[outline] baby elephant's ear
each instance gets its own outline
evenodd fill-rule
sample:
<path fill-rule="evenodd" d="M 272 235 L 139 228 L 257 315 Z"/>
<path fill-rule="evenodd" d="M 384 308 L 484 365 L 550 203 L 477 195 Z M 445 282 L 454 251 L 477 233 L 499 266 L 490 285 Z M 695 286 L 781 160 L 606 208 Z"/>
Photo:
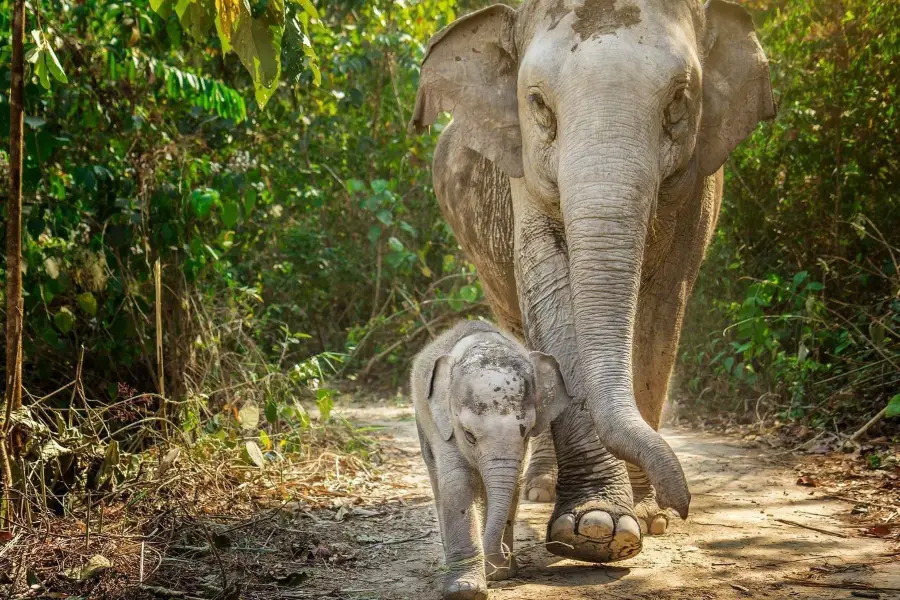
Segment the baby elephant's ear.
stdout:
<path fill-rule="evenodd" d="M 428 398 L 431 414 L 439 434 L 444 441 L 449 441 L 453 434 L 453 425 L 451 419 L 450 397 L 451 383 L 452 357 L 446 354 L 441 356 L 435 361 L 427 387 Z"/>
<path fill-rule="evenodd" d="M 534 366 L 536 387 L 536 421 L 532 435 L 537 435 L 544 431 L 566 408 L 571 401 L 571 394 L 563 377 L 558 363 L 554 356 L 537 351 L 532 351 L 529 355 Z"/>

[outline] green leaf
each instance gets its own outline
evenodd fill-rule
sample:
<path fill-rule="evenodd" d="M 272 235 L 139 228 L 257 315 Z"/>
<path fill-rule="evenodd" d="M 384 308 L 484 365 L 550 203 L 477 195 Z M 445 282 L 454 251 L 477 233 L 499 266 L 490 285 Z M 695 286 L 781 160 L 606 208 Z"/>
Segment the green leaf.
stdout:
<path fill-rule="evenodd" d="M 77 297 L 77 301 L 79 308 L 89 315 L 91 316 L 95 316 L 98 309 L 98 304 L 96 299 L 93 294 L 89 292 L 85 292 Z"/>
<path fill-rule="evenodd" d="M 60 308 L 54 316 L 53 319 L 54 324 L 61 333 L 66 334 L 72 330 L 75 322 L 75 317 L 70 308 L 65 306 Z"/>
<path fill-rule="evenodd" d="M 324 423 L 329 421 L 333 407 L 332 390 L 324 388 L 317 389 L 317 405 L 320 415 L 320 421 Z"/>
<path fill-rule="evenodd" d="M 391 250 L 395 252 L 402 252 L 404 248 L 403 244 L 398 238 L 391 236 L 388 241 L 388 244 Z"/>
<path fill-rule="evenodd" d="M 313 75 L 313 82 L 316 87 L 320 87 L 322 79 L 320 70 L 318 66 L 315 62 L 309 62 L 308 67 L 312 71 Z"/>
<path fill-rule="evenodd" d="M 244 197 L 244 204 L 245 214 L 249 216 L 254 209 L 257 201 L 257 193 L 255 189 L 251 188 L 245 192 Z"/>
<path fill-rule="evenodd" d="M 196 40 L 203 40 L 207 38 L 210 29 L 214 24 L 216 16 L 215 7 L 213 3 L 207 0 L 179 0 L 175 8 L 177 14 L 183 28 Z"/>
<path fill-rule="evenodd" d="M 224 225 L 229 229 L 234 227 L 238 222 L 240 215 L 239 206 L 235 203 L 227 200 L 223 205 L 222 220 Z"/>
<path fill-rule="evenodd" d="M 801 271 L 797 273 L 793 278 L 792 285 L 792 289 L 797 290 L 802 283 L 808 278 L 808 271 Z"/>
<path fill-rule="evenodd" d="M 885 417 L 890 418 L 900 416 L 900 394 L 897 394 L 890 399 L 888 403 L 886 408 Z"/>
<path fill-rule="evenodd" d="M 477 285 L 469 285 L 463 286 L 460 290 L 460 297 L 464 300 L 469 303 L 474 303 L 478 298 L 479 291 Z"/>
<path fill-rule="evenodd" d="M 218 197 L 218 193 L 213 190 L 207 189 L 199 189 L 193 191 L 190 196 L 190 203 L 196 216 L 202 219 L 208 217 L 214 204 Z"/>
<path fill-rule="evenodd" d="M 35 72 L 39 78 L 40 84 L 43 88 L 49 90 L 51 86 L 46 61 L 45 51 L 39 51 L 37 60 L 35 64 Z"/>
<path fill-rule="evenodd" d="M 265 450 L 271 450 L 273 446 L 272 442 L 268 434 L 263 430 L 259 430 L 259 437 L 260 443 Z"/>
<path fill-rule="evenodd" d="M 239 10 L 236 21 L 232 21 L 231 29 L 227 39 L 253 80 L 256 99 L 259 106 L 263 108 L 277 87 L 281 70 L 280 53 L 285 20 L 284 0 L 268 0 L 261 16 L 253 18 L 248 0 L 237 2 Z M 235 0 L 217 0 L 222 4 L 233 6 Z M 221 19 L 222 27 L 227 27 L 225 19 Z M 220 18 L 222 14 L 221 8 L 219 14 Z"/>
<path fill-rule="evenodd" d="M 307 14 L 312 18 L 319 19 L 319 15 L 317 10 L 310 0 L 293 0 L 301 5 Z"/>
<path fill-rule="evenodd" d="M 385 225 L 390 226 L 393 222 L 393 217 L 391 211 L 387 209 L 381 209 L 376 212 L 376 218 Z"/>
<path fill-rule="evenodd" d="M 63 70 L 60 62 L 57 56 L 51 46 L 47 43 L 46 48 L 46 63 L 50 73 L 57 81 L 64 84 L 68 84 L 68 80 Z"/>
<path fill-rule="evenodd" d="M 278 417 L 278 405 L 274 402 L 271 401 L 266 403 L 264 410 L 265 417 L 267 421 L 271 424 L 277 423 Z"/>
<path fill-rule="evenodd" d="M 370 242 L 374 244 L 378 241 L 381 235 L 382 231 L 380 227 L 376 225 L 372 225 L 369 230 L 367 236 Z"/>

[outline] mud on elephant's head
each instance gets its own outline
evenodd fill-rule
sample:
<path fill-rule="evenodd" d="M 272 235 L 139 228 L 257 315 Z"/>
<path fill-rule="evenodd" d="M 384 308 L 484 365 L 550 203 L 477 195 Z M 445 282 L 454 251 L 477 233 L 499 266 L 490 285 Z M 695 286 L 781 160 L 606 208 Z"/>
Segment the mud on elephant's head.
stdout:
<path fill-rule="evenodd" d="M 677 210 L 677 203 L 722 167 L 730 151 L 748 135 L 759 121 L 773 117 L 775 109 L 766 58 L 757 40 L 749 13 L 726 0 L 711 0 L 702 5 L 696 0 L 528 0 L 517 10 L 498 4 L 460 19 L 433 37 L 422 67 L 420 89 L 410 129 L 422 131 L 444 111 L 452 112 L 461 140 L 510 175 L 514 208 L 523 203 L 561 222 L 568 262 L 579 357 L 587 402 L 600 437 L 614 454 L 645 467 L 659 493 L 661 502 L 686 515 L 689 496 L 680 467 L 667 445 L 641 420 L 635 405 L 631 362 L 638 297 L 648 247 L 666 248 L 667 227 L 650 227 L 660 212 Z"/>
<path fill-rule="evenodd" d="M 469 336 L 455 348 L 453 353 L 441 356 L 435 362 L 429 384 L 429 406 L 438 432 L 445 441 L 454 440 L 460 452 L 473 467 L 481 468 L 487 463 L 502 461 L 521 464 L 525 457 L 529 440 L 543 432 L 569 404 L 570 397 L 555 357 L 536 351 L 528 352 L 516 342 L 497 334 Z"/>

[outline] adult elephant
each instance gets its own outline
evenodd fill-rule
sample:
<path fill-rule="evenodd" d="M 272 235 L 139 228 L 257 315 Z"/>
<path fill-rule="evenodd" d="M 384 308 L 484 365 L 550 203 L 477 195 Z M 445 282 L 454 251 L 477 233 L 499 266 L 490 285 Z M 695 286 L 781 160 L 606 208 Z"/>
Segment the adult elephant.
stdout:
<path fill-rule="evenodd" d="M 478 269 L 486 296 L 500 324 L 524 337 L 529 347 L 557 356 L 576 402 L 552 426 L 558 468 L 555 508 L 547 530 L 548 548 L 557 554 L 598 563 L 627 558 L 641 551 L 641 529 L 664 530 L 666 506 L 687 517 L 690 495 L 679 461 L 657 431 L 675 355 L 686 303 L 715 225 L 722 195 L 722 166 L 730 151 L 775 111 L 767 63 L 747 11 L 725 0 L 711 0 L 702 6 L 695 0 L 527 0 L 518 10 L 497 4 L 457 20 L 432 38 L 424 61 L 411 129 L 421 133 L 442 111 L 453 112 L 453 122 L 442 132 L 434 157 L 434 185 L 443 212 L 468 256 Z M 526 486 L 540 492 L 551 473 L 532 470 Z"/>

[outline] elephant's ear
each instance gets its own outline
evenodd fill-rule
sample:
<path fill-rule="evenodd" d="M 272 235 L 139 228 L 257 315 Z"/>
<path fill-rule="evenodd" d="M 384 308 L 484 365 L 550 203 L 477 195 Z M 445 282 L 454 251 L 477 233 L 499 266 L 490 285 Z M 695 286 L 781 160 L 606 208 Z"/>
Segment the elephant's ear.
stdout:
<path fill-rule="evenodd" d="M 451 418 L 450 394 L 451 388 L 451 373 L 453 360 L 451 356 L 446 354 L 439 357 L 434 364 L 426 387 L 431 414 L 439 434 L 444 441 L 449 441 L 453 434 L 453 426 Z"/>
<path fill-rule="evenodd" d="M 441 112 L 453 112 L 455 126 L 461 130 L 460 138 L 471 148 L 493 162 L 511 177 L 523 177 L 521 134 L 517 106 L 517 83 L 518 61 L 514 38 L 516 11 L 506 5 L 498 4 L 483 9 L 461 18 L 439 32 L 432 38 L 422 64 L 416 105 L 409 126 L 410 133 L 420 133 L 435 121 Z"/>
<path fill-rule="evenodd" d="M 572 395 L 568 388 L 557 361 L 554 356 L 537 351 L 533 351 L 528 354 L 534 366 L 536 389 L 536 421 L 531 435 L 537 435 L 544 431 L 566 408 L 571 401 Z"/>
<path fill-rule="evenodd" d="M 703 91 L 699 154 L 700 167 L 704 175 L 710 175 L 720 168 L 732 150 L 749 135 L 760 121 L 774 118 L 776 112 L 767 59 L 757 38 L 751 15 L 739 5 L 723 0 L 710 0 L 704 5 L 706 25 L 706 56 L 703 73 Z"/>

